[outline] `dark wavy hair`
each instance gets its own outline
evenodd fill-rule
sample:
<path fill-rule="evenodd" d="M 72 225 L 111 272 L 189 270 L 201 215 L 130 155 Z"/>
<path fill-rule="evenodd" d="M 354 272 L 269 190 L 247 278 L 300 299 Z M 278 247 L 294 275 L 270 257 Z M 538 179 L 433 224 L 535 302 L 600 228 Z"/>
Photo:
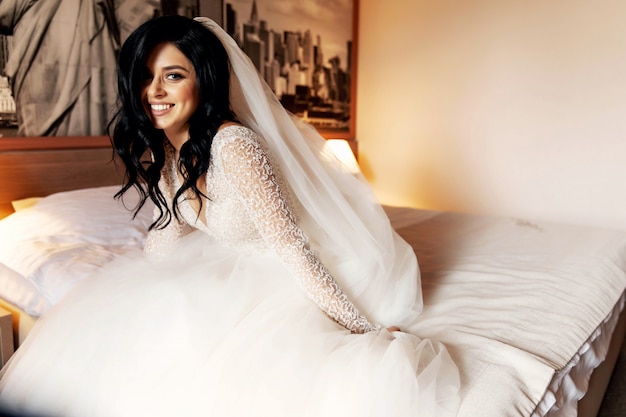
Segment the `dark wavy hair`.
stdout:
<path fill-rule="evenodd" d="M 196 186 L 197 181 L 209 168 L 211 145 L 215 134 L 223 122 L 234 120 L 234 115 L 230 108 L 229 92 L 230 65 L 225 49 L 215 34 L 198 22 L 182 16 L 163 16 L 145 22 L 130 35 L 121 48 L 117 70 L 118 90 L 118 105 L 114 116 L 108 126 L 107 130 L 112 142 L 114 151 L 123 163 L 126 170 L 122 187 L 114 197 L 120 199 L 132 187 L 139 192 L 139 203 L 134 209 L 135 216 L 148 199 L 154 202 L 160 213 L 150 228 L 163 228 L 172 220 L 172 216 L 179 219 L 178 198 L 190 189 L 201 202 L 204 195 Z M 189 121 L 189 140 L 181 147 L 178 168 L 183 174 L 183 184 L 175 194 L 172 212 L 158 185 L 165 162 L 165 143 L 167 139 L 163 131 L 155 128 L 147 114 L 142 101 L 142 89 L 145 78 L 147 59 L 156 46 L 163 43 L 170 43 L 180 50 L 193 64 L 196 74 L 196 84 L 199 91 L 199 104 Z"/>

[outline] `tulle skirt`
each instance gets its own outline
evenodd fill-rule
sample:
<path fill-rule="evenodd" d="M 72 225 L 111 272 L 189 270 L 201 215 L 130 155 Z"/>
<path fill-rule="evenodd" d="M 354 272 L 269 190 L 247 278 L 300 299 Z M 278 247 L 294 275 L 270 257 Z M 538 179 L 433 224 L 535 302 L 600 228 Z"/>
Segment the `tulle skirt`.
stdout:
<path fill-rule="evenodd" d="M 202 416 L 343 417 L 350 416 L 454 416 L 458 405 L 459 378 L 457 369 L 443 346 L 407 333 L 380 331 L 356 336 L 330 319 L 304 294 L 273 253 L 243 255 L 217 244 L 204 234 L 197 231 L 184 238 L 171 257 L 157 261 L 141 257 L 117 259 L 77 286 L 58 304 L 44 315 L 2 372 L 0 383 L 0 406 L 43 417 Z"/>

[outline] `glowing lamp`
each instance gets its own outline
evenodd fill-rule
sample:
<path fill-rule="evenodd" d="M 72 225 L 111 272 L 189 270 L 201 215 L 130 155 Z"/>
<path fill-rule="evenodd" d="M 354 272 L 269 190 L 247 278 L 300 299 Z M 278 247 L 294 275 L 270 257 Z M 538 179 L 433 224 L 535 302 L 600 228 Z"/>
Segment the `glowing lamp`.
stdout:
<path fill-rule="evenodd" d="M 325 145 L 339 160 L 344 167 L 351 173 L 355 174 L 361 172 L 357 161 L 348 141 L 341 139 L 327 139 Z"/>

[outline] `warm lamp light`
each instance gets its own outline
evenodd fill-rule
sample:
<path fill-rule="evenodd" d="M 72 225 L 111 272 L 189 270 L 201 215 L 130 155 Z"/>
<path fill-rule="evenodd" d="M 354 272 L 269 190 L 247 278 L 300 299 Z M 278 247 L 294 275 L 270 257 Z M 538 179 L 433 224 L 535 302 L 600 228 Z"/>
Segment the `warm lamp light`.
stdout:
<path fill-rule="evenodd" d="M 339 160 L 344 167 L 351 173 L 355 174 L 360 172 L 360 168 L 352 150 L 349 143 L 343 139 L 327 139 L 325 145 Z"/>

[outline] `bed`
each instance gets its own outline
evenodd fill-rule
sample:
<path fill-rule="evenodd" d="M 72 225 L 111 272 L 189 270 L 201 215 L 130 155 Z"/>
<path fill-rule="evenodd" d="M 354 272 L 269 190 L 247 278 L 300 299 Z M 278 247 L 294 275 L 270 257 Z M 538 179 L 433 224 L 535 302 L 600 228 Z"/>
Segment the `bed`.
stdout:
<path fill-rule="evenodd" d="M 591 417 L 596 415 L 623 340 L 626 321 L 623 311 L 626 285 L 626 231 L 622 231 L 512 218 L 441 212 L 391 206 L 385 208 L 395 229 L 415 250 L 420 264 L 425 307 L 419 329 L 421 335 L 444 342 L 461 370 L 462 398 L 459 417 L 505 417 L 580 416 Z M 0 295 L 2 306 L 13 315 L 15 346 L 19 346 L 38 317 L 60 299 L 76 283 L 120 253 L 141 250 L 151 210 L 148 206 L 133 220 L 124 205 L 110 198 L 121 180 L 112 158 L 107 137 L 3 139 L 0 143 L 0 209 L 5 218 L 0 221 Z M 125 201 L 126 206 L 134 205 L 132 199 Z"/>
<path fill-rule="evenodd" d="M 0 138 L 0 219 L 14 212 L 16 208 L 24 207 L 34 202 L 33 198 L 46 196 L 58 192 L 83 188 L 103 186 L 121 183 L 121 177 L 112 158 L 110 140 L 106 137 L 66 137 Z M 30 294 L 37 298 L 38 293 L 31 284 L 19 279 L 20 274 L 4 265 L 0 265 L 0 307 L 12 313 L 15 348 L 19 345 L 45 307 L 33 305 Z M 9 238 L 17 239 L 22 230 L 8 230 L 8 225 L 4 223 L 5 231 L 1 236 L 3 248 L 12 247 L 13 243 Z M 15 298 L 4 295 L 14 290 L 13 284 L 19 288 L 25 287 L 23 292 L 27 298 L 17 302 Z"/>

